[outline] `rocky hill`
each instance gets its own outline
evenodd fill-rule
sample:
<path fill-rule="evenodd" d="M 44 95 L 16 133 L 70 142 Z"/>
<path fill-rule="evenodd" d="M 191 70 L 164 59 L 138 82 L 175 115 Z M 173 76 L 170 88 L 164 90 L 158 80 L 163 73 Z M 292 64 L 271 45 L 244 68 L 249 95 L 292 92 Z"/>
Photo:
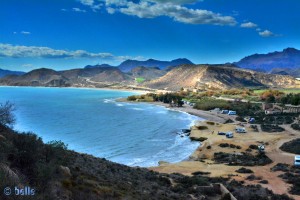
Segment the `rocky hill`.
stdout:
<path fill-rule="evenodd" d="M 62 74 L 56 71 L 51 69 L 41 68 L 42 69 L 37 69 L 29 72 L 25 74 L 17 76 L 18 75 L 13 75 L 7 76 L 1 79 L 0 80 L 0 84 L 3 85 L 24 86 L 67 86 L 68 79 L 62 75 Z"/>
<path fill-rule="evenodd" d="M 293 68 L 295 69 L 287 68 L 274 68 L 269 72 L 272 74 L 290 75 L 297 78 L 300 78 L 300 67 L 298 68 Z"/>
<path fill-rule="evenodd" d="M 76 87 L 109 87 L 113 85 L 117 87 L 138 86 L 142 86 L 154 89 L 178 90 L 182 88 L 215 89 L 250 87 L 268 87 L 291 88 L 299 88 L 299 81 L 290 76 L 273 74 L 267 74 L 240 68 L 230 64 L 220 65 L 193 65 L 183 65 L 169 69 L 169 71 L 150 67 L 137 67 L 126 73 L 122 72 L 119 68 L 103 66 L 99 67 L 88 67 L 81 69 L 74 69 L 61 71 L 57 71 L 45 68 L 37 69 L 22 75 L 10 75 L 0 79 L 0 85 L 27 86 L 67 87 L 71 86 Z"/>
<path fill-rule="evenodd" d="M 170 66 L 177 66 L 185 64 L 193 64 L 191 61 L 185 58 L 181 58 L 170 61 L 161 61 L 153 59 L 149 59 L 145 61 L 129 60 L 127 60 L 121 63 L 118 67 L 121 71 L 125 72 L 129 72 L 134 68 L 139 66 L 150 67 L 155 67 L 160 69 L 164 69 Z"/>
<path fill-rule="evenodd" d="M 230 88 L 253 87 L 269 87 L 292 88 L 300 88 L 300 82 L 294 78 L 290 76 L 278 75 L 261 73 L 259 72 L 232 67 L 232 65 L 185 65 L 174 68 L 165 75 L 155 80 L 150 81 L 143 84 L 147 87 L 158 89 L 177 90 L 181 88 L 189 88 L 193 89 L 195 88 L 202 89 L 206 88 L 211 89 L 225 89 Z"/>
<path fill-rule="evenodd" d="M 271 71 L 277 68 L 284 69 L 280 71 L 282 71 L 288 69 L 287 71 L 288 75 L 299 76 L 299 73 L 295 75 L 294 72 L 296 70 L 300 71 L 300 50 L 298 50 L 294 48 L 287 48 L 282 51 L 278 52 L 278 51 L 266 54 L 256 54 L 248 56 L 244 58 L 235 64 L 240 67 L 259 71 L 268 72 L 273 72 Z"/>
<path fill-rule="evenodd" d="M 94 87 L 98 85 L 99 87 L 104 86 L 101 84 L 107 83 L 111 84 L 118 83 L 118 84 L 123 83 L 134 82 L 134 78 L 122 72 L 118 68 L 112 67 L 101 67 L 97 68 L 93 68 L 75 69 L 61 71 L 57 71 L 50 69 L 43 68 L 31 71 L 25 74 L 18 76 L 14 75 L 3 77 L 5 78 L 0 79 L 0 85 L 27 86 L 38 86 L 61 87 L 73 86 L 82 87 Z"/>
<path fill-rule="evenodd" d="M 12 71 L 8 70 L 0 69 L 0 78 L 3 77 L 7 76 L 8 75 L 20 75 L 25 74 L 25 72 L 17 71 Z"/>

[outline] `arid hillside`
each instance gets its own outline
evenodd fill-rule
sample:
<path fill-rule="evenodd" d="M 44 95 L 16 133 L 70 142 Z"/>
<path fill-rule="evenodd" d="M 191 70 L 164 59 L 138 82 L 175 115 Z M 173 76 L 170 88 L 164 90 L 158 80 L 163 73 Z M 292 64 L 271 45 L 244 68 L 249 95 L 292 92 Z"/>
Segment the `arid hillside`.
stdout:
<path fill-rule="evenodd" d="M 206 88 L 209 89 L 226 89 L 230 88 L 253 87 L 269 87 L 292 88 L 300 88 L 300 82 L 294 78 L 290 76 L 278 75 L 262 73 L 243 69 L 235 67 L 232 65 L 182 65 L 184 66 L 177 67 L 168 72 L 166 75 L 159 78 L 155 80 L 150 81 L 144 84 L 147 87 L 158 89 L 177 90 L 181 88 L 202 89 Z"/>

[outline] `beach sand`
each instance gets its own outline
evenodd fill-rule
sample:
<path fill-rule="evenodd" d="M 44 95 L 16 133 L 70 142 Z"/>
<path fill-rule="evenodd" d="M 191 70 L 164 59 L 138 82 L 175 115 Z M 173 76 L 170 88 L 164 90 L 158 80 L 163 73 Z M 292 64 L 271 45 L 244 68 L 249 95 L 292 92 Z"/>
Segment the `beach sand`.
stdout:
<path fill-rule="evenodd" d="M 202 121 L 204 122 L 199 122 L 192 128 L 190 137 L 194 137 L 196 138 L 203 137 L 207 138 L 195 152 L 190 157 L 190 161 L 184 161 L 177 163 L 169 163 L 163 162 L 157 167 L 152 167 L 148 169 L 163 173 L 181 173 L 186 175 L 190 175 L 194 172 L 200 171 L 203 172 L 209 172 L 211 177 L 231 177 L 237 180 L 246 182 L 246 184 L 259 184 L 259 181 L 249 181 L 245 178 L 250 175 L 238 173 L 235 171 L 243 166 L 230 166 L 228 165 L 215 163 L 214 158 L 214 152 L 220 152 L 233 153 L 237 154 L 246 151 L 251 144 L 258 145 L 262 143 L 267 144 L 265 151 L 267 156 L 272 159 L 273 162 L 264 166 L 245 167 L 254 171 L 255 176 L 261 177 L 261 180 L 268 180 L 269 184 L 264 184 L 261 186 L 266 187 L 276 193 L 281 194 L 288 193 L 290 185 L 286 183 L 280 178 L 277 176 L 283 172 L 272 172 L 270 169 L 278 163 L 282 163 L 293 164 L 294 154 L 287 153 L 280 150 L 279 147 L 285 142 L 300 137 L 300 133 L 291 129 L 286 125 L 286 131 L 279 133 L 256 132 L 251 128 L 249 124 L 245 124 L 245 127 L 248 133 L 235 133 L 236 124 L 223 124 L 216 122 L 210 123 L 212 122 Z M 218 131 L 223 132 L 229 131 L 234 132 L 234 138 L 227 138 L 223 135 L 218 135 Z M 222 143 L 225 143 L 237 145 L 241 147 L 241 149 L 231 148 L 227 147 L 223 148 L 218 145 Z M 196 126 L 208 127 L 204 130 L 199 130 Z M 300 199 L 300 197 L 292 195 L 296 199 Z M 253 149 L 252 154 L 255 154 L 257 151 Z"/>

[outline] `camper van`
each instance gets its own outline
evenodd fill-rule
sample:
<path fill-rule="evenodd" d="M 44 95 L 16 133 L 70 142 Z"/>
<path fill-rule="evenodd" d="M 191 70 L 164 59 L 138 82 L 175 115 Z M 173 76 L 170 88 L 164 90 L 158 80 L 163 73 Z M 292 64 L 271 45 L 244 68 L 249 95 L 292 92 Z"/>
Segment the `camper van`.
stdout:
<path fill-rule="evenodd" d="M 241 127 L 238 127 L 235 129 L 236 133 L 246 133 L 246 132 L 245 128 Z"/>
<path fill-rule="evenodd" d="M 296 155 L 294 161 L 294 165 L 296 166 L 300 166 L 300 155 Z"/>
<path fill-rule="evenodd" d="M 223 110 L 222 109 L 221 114 L 228 114 L 229 111 L 227 110 Z"/>
<path fill-rule="evenodd" d="M 236 115 L 236 111 L 231 111 L 231 109 L 228 113 L 228 115 Z"/>
<path fill-rule="evenodd" d="M 227 138 L 233 138 L 233 133 L 231 132 L 227 132 L 226 135 Z"/>

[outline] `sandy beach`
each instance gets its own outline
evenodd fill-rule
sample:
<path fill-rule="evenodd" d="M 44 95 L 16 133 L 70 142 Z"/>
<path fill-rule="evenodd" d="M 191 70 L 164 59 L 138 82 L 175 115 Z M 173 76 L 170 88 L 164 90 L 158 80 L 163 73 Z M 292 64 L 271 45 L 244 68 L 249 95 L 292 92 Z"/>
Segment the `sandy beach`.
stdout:
<path fill-rule="evenodd" d="M 273 172 L 269 169 L 279 163 L 293 164 L 294 154 L 287 153 L 280 150 L 279 148 L 283 143 L 300 137 L 299 132 L 292 130 L 285 124 L 286 131 L 279 133 L 269 133 L 261 131 L 257 132 L 251 128 L 249 124 L 244 125 L 248 133 L 235 133 L 234 131 L 237 125 L 238 124 L 225 124 L 214 122 L 202 121 L 204 122 L 198 122 L 195 126 L 191 128 L 191 133 L 190 137 L 198 138 L 203 137 L 207 138 L 195 152 L 190 156 L 190 160 L 172 164 L 163 162 L 157 167 L 152 167 L 148 169 L 163 173 L 181 173 L 186 175 L 190 175 L 194 172 L 200 171 L 203 172 L 209 172 L 211 177 L 231 177 L 237 180 L 246 182 L 246 184 L 260 184 L 258 180 L 252 181 L 246 180 L 246 177 L 250 174 L 244 174 L 238 173 L 235 171 L 243 166 L 231 166 L 224 164 L 217 163 L 214 159 L 214 153 L 218 152 L 222 152 L 235 154 L 239 154 L 246 151 L 250 145 L 258 145 L 263 143 L 266 144 L 266 154 L 272 161 L 273 163 L 262 166 L 256 166 L 246 167 L 247 169 L 251 169 L 254 173 L 254 175 L 261 178 L 261 180 L 268 180 L 269 184 L 263 184 L 263 187 L 266 187 L 276 193 L 281 194 L 288 193 L 290 185 L 277 176 L 283 172 Z M 230 131 L 234 133 L 234 138 L 227 138 L 223 135 L 217 135 L 218 131 L 226 132 Z M 218 146 L 222 143 L 225 143 L 240 146 L 240 149 L 225 147 Z M 208 129 L 200 130 L 196 127 L 206 127 Z M 300 199 L 299 196 L 290 195 L 296 199 Z M 258 151 L 252 151 L 251 154 L 255 155 Z"/>
<path fill-rule="evenodd" d="M 176 110 L 176 111 L 185 112 L 189 114 L 194 115 L 209 121 L 215 121 L 213 122 L 223 123 L 228 119 L 231 117 L 227 115 L 222 116 L 216 113 L 209 111 L 198 110 L 193 108 L 193 107 L 188 105 L 184 105 L 181 107 L 170 107 L 169 104 L 167 104 L 160 102 L 146 102 L 148 103 L 160 106 L 163 106 L 169 109 Z"/>

